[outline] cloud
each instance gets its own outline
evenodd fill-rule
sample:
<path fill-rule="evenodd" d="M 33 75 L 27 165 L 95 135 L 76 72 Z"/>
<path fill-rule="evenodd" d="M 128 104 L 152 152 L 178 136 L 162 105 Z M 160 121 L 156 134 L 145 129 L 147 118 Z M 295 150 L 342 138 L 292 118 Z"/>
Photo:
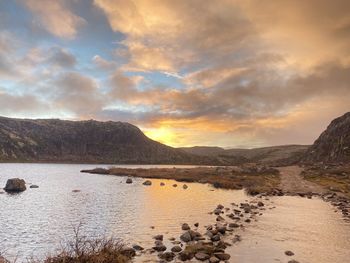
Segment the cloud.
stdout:
<path fill-rule="evenodd" d="M 75 66 L 77 62 L 76 57 L 67 50 L 61 48 L 55 47 L 53 49 L 52 47 L 49 51 L 50 54 L 48 60 L 47 58 L 48 63 L 61 67 L 66 68 L 73 67 Z"/>
<path fill-rule="evenodd" d="M 68 72 L 61 75 L 56 79 L 51 82 L 54 88 L 50 92 L 50 98 L 56 106 L 57 108 L 67 110 L 71 112 L 76 116 L 80 118 L 90 118 L 100 111 L 104 105 L 104 101 L 99 90 L 97 82 L 93 79 L 76 72 Z"/>
<path fill-rule="evenodd" d="M 107 70 L 112 70 L 116 68 L 117 66 L 117 64 L 115 62 L 111 61 L 109 61 L 105 59 L 98 55 L 96 55 L 92 58 L 92 62 L 100 69 Z"/>
<path fill-rule="evenodd" d="M 36 97 L 30 94 L 26 94 L 16 95 L 8 93 L 4 89 L 0 87 L 0 103 L 1 107 L 0 112 L 1 115 L 7 115 L 21 114 L 26 113 L 24 114 L 38 113 L 47 110 L 47 105 L 41 101 Z"/>
<path fill-rule="evenodd" d="M 49 32 L 54 35 L 58 37 L 71 39 L 75 37 L 77 33 L 78 28 L 87 22 L 81 17 L 72 12 L 66 5 L 66 1 L 62 0 L 50 1 L 50 3 L 44 0 L 21 0 L 26 7 L 35 15 L 35 21 L 39 23 L 39 26 L 45 28 Z"/>

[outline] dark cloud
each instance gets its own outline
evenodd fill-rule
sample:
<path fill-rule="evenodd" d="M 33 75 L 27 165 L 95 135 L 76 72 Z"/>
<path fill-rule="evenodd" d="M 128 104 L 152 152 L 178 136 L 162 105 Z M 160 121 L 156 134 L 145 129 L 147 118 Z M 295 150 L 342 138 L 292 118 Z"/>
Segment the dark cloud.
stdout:
<path fill-rule="evenodd" d="M 49 49 L 49 56 L 47 60 L 48 63 L 61 67 L 66 68 L 73 67 L 75 66 L 77 62 L 76 58 L 73 54 L 66 50 L 61 48 L 56 47 Z"/>

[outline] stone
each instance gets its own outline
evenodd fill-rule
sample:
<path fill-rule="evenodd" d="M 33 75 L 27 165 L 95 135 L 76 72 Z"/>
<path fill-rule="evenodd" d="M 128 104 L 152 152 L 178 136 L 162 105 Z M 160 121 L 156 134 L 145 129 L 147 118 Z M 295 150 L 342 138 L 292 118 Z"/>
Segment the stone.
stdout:
<path fill-rule="evenodd" d="M 155 251 L 160 252 L 165 251 L 167 249 L 165 245 L 161 244 L 157 244 L 156 246 L 152 247 Z"/>
<path fill-rule="evenodd" d="M 26 184 L 24 180 L 23 179 L 15 178 L 11 178 L 13 179 L 8 179 L 6 185 L 4 189 L 7 192 L 22 192 L 26 190 Z"/>
<path fill-rule="evenodd" d="M 199 223 L 195 223 L 194 226 L 197 227 L 199 226 Z"/>
<path fill-rule="evenodd" d="M 143 182 L 143 185 L 149 186 L 153 184 L 152 183 L 150 180 L 147 180 Z"/>
<path fill-rule="evenodd" d="M 263 207 L 264 205 L 265 204 L 261 201 L 260 201 L 256 204 L 260 207 Z"/>
<path fill-rule="evenodd" d="M 74 193 L 77 193 L 82 191 L 80 190 L 76 189 L 71 191 Z"/>
<path fill-rule="evenodd" d="M 187 243 L 188 242 L 192 241 L 192 239 L 191 235 L 189 231 L 187 231 L 181 235 L 180 238 L 182 241 Z"/>
<path fill-rule="evenodd" d="M 133 249 L 137 251 L 141 251 L 145 249 L 141 246 L 136 244 L 132 246 Z"/>
<path fill-rule="evenodd" d="M 133 248 L 127 247 L 125 247 L 121 249 L 120 253 L 125 256 L 130 258 L 135 256 L 136 254 L 135 250 Z"/>
<path fill-rule="evenodd" d="M 190 226 L 186 223 L 182 224 L 182 230 L 187 231 L 185 230 L 190 230 Z"/>
<path fill-rule="evenodd" d="M 173 184 L 173 187 L 177 187 L 177 184 Z"/>
<path fill-rule="evenodd" d="M 288 250 L 289 251 L 285 251 L 285 255 L 289 256 L 293 256 L 295 254 L 293 252 Z"/>
<path fill-rule="evenodd" d="M 225 253 L 214 253 L 215 257 L 216 257 L 221 260 L 224 261 L 229 260 L 231 256 L 229 254 Z"/>
<path fill-rule="evenodd" d="M 172 247 L 171 250 L 172 252 L 177 253 L 181 252 L 182 250 L 182 248 L 181 247 L 177 245 L 177 246 Z"/>
<path fill-rule="evenodd" d="M 165 186 L 165 183 L 161 182 L 160 185 L 161 186 Z"/>
<path fill-rule="evenodd" d="M 181 253 L 180 251 L 179 258 L 180 260 L 185 261 L 193 259 L 194 255 L 194 254 L 188 251 L 182 251 Z"/>
<path fill-rule="evenodd" d="M 212 263 L 216 263 L 220 262 L 220 259 L 216 258 L 218 257 L 213 256 L 209 258 L 209 262 Z"/>
<path fill-rule="evenodd" d="M 31 185 L 30 188 L 35 189 L 35 188 L 39 188 L 39 186 L 37 185 Z"/>
<path fill-rule="evenodd" d="M 175 255 L 173 252 L 165 252 L 161 254 L 159 254 L 159 256 L 160 258 L 165 260 L 168 261 L 172 261 L 174 259 Z"/>
<path fill-rule="evenodd" d="M 292 260 L 288 261 L 288 263 L 299 263 L 299 261 L 295 260 Z"/>
<path fill-rule="evenodd" d="M 183 186 L 183 189 L 187 189 L 188 187 L 185 183 Z"/>
<path fill-rule="evenodd" d="M 241 226 L 239 224 L 235 223 L 230 223 L 229 226 L 231 228 L 238 228 Z"/>
<path fill-rule="evenodd" d="M 153 237 L 155 240 L 163 241 L 163 235 L 157 235 Z"/>
<path fill-rule="evenodd" d="M 220 235 L 213 235 L 215 236 L 211 237 L 211 240 L 214 242 L 222 240 L 221 239 Z"/>
<path fill-rule="evenodd" d="M 207 254 L 202 252 L 197 252 L 195 255 L 195 257 L 197 260 L 204 261 L 210 258 L 211 257 Z"/>
<path fill-rule="evenodd" d="M 131 178 L 127 178 L 126 183 L 128 184 L 132 184 L 133 182 Z"/>

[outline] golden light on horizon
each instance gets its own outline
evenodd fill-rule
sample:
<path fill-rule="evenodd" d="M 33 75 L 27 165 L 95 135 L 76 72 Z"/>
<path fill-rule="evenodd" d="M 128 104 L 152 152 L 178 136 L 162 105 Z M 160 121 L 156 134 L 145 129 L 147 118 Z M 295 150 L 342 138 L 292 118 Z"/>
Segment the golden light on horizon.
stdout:
<path fill-rule="evenodd" d="M 170 146 L 175 146 L 176 144 L 176 136 L 172 129 L 167 127 L 161 127 L 157 128 L 152 128 L 144 131 L 145 135 L 153 140 L 157 141 Z"/>

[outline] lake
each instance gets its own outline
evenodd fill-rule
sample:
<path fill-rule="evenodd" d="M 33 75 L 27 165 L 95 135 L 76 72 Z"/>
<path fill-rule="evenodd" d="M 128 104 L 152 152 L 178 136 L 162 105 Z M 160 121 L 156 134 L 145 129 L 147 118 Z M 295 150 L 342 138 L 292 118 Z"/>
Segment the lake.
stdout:
<path fill-rule="evenodd" d="M 165 234 L 165 240 L 171 237 L 178 237 L 181 233 L 181 224 L 186 222 L 190 224 L 199 223 L 202 228 L 208 223 L 212 223 L 216 218 L 209 214 L 219 203 L 229 207 L 232 202 L 239 203 L 252 198 L 241 191 L 220 190 L 204 184 L 188 183 L 189 188 L 184 190 L 180 182 L 176 188 L 172 186 L 175 182 L 171 180 L 152 180 L 152 186 L 142 186 L 143 179 L 135 177 L 133 184 L 125 184 L 125 177 L 79 173 L 81 169 L 93 169 L 96 165 L 56 164 L 0 164 L 0 186 L 4 187 L 7 179 L 15 177 L 23 178 L 29 184 L 39 185 L 38 189 L 28 189 L 23 193 L 14 195 L 0 194 L 0 251 L 4 251 L 7 258 L 18 258 L 17 262 L 21 262 L 32 256 L 40 258 L 60 246 L 60 242 L 69 239 L 73 236 L 73 228 L 82 223 L 81 232 L 89 237 L 112 236 L 122 239 L 129 244 L 139 244 L 146 248 L 153 247 L 152 235 Z M 350 226 L 329 204 L 317 199 L 310 200 L 297 197 L 274 197 L 267 201 L 277 208 L 264 210 L 264 215 L 241 231 L 243 240 L 226 250 L 232 255 L 232 262 L 287 262 L 290 258 L 284 255 L 284 250 L 291 250 L 296 254 L 293 258 L 302 262 L 348 262 L 350 255 Z M 156 167 L 141 165 L 126 165 L 123 167 Z M 144 258 L 136 258 L 135 262 L 144 260 Z M 160 182 L 164 182 L 166 186 L 160 186 Z M 108 167 L 108 165 L 97 165 L 101 167 Z M 81 190 L 73 193 L 72 190 Z"/>

